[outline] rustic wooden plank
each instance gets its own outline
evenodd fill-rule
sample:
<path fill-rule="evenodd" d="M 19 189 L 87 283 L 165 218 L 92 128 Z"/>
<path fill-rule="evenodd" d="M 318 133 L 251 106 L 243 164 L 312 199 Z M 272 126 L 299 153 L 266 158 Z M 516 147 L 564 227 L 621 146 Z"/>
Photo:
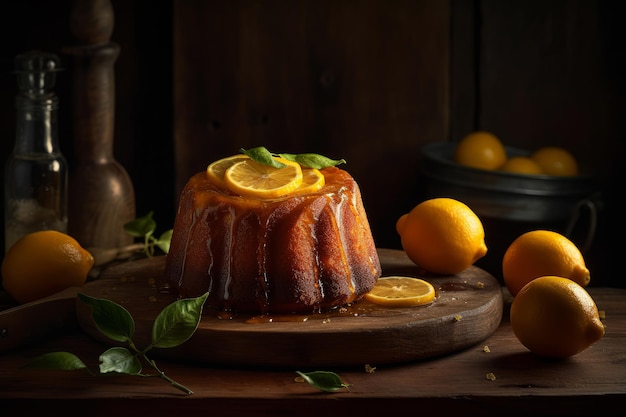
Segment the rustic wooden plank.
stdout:
<path fill-rule="evenodd" d="M 187 412 L 212 410 L 224 415 L 265 415 L 273 413 L 297 413 L 307 416 L 322 412 L 330 414 L 381 412 L 385 409 L 402 406 L 414 408 L 434 407 L 441 413 L 459 412 L 463 415 L 505 412 L 509 415 L 589 415 L 593 412 L 605 415 L 620 415 L 609 411 L 626 401 L 626 370 L 620 365 L 626 358 L 623 343 L 626 337 L 626 290 L 610 288 L 590 288 L 590 292 L 607 317 L 603 320 L 608 330 L 605 337 L 590 348 L 565 361 L 548 361 L 539 359 L 527 351 L 515 338 L 506 317 L 493 335 L 480 345 L 443 357 L 396 366 L 378 366 L 373 374 L 360 369 L 324 368 L 336 372 L 351 385 L 350 390 L 324 396 L 306 384 L 294 382 L 296 368 L 259 370 L 251 367 L 205 367 L 179 361 L 157 360 L 162 370 L 194 391 L 192 397 L 186 397 L 161 380 L 120 376 L 97 377 L 78 371 L 25 370 L 20 368 L 34 356 L 56 350 L 65 350 L 76 353 L 91 366 L 97 365 L 97 355 L 103 351 L 104 346 L 82 332 L 62 334 L 39 345 L 0 356 L 0 401 L 4 411 L 25 414 L 43 406 L 50 415 L 59 415 L 78 404 L 91 415 L 134 415 L 151 412 L 170 413 L 184 407 Z M 486 372 L 492 372 L 497 377 L 493 381 L 486 379 Z M 483 351 L 483 344 L 490 347 L 489 353 Z"/>

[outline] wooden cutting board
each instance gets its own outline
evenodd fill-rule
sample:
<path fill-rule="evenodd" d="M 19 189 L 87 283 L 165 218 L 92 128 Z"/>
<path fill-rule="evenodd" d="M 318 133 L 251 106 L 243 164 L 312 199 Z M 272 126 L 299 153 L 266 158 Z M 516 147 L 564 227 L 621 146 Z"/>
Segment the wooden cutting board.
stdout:
<path fill-rule="evenodd" d="M 408 308 L 396 308 L 382 307 L 363 301 L 335 313 L 300 316 L 253 317 L 249 316 L 220 318 L 217 311 L 205 307 L 203 317 L 193 337 L 179 347 L 152 350 L 150 354 L 172 359 L 198 361 L 210 364 L 234 366 L 285 367 L 358 366 L 397 363 L 424 359 L 446 354 L 475 345 L 492 334 L 501 322 L 503 307 L 501 286 L 488 272 L 473 266 L 455 276 L 431 276 L 419 275 L 417 267 L 399 250 L 379 249 L 384 276 L 393 275 L 419 276 L 433 283 L 437 292 L 437 299 L 431 305 Z M 96 281 L 84 287 L 81 292 L 94 297 L 109 299 L 125 307 L 132 315 L 136 323 L 135 344 L 141 349 L 149 344 L 152 323 L 162 308 L 177 298 L 173 295 L 163 291 L 165 256 L 120 264 L 109 269 Z M 88 306 L 77 300 L 77 315 L 81 327 L 94 338 L 108 344 L 114 344 L 95 329 Z"/>

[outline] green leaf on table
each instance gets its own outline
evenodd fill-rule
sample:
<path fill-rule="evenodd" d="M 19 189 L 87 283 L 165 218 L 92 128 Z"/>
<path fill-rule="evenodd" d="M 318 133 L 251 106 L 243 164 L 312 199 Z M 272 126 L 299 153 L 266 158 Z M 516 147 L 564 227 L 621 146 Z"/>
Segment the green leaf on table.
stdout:
<path fill-rule="evenodd" d="M 23 367 L 26 368 L 42 368 L 51 369 L 70 370 L 85 369 L 87 368 L 80 358 L 73 354 L 68 352 L 51 352 L 42 355 L 34 359 Z"/>
<path fill-rule="evenodd" d="M 321 169 L 332 166 L 335 166 L 346 163 L 345 159 L 336 160 L 314 153 L 292 154 L 280 153 L 279 156 L 285 159 L 292 161 L 297 162 L 302 166 L 312 168 Z"/>
<path fill-rule="evenodd" d="M 152 332 L 152 346 L 160 348 L 168 348 L 177 346 L 188 340 L 193 334 L 197 328 L 201 318 L 203 306 L 209 294 L 207 293 L 199 297 L 178 300 L 165 307 L 159 314 L 154 322 Z"/>
<path fill-rule="evenodd" d="M 134 237 L 139 237 L 144 238 L 152 235 L 152 234 L 156 228 L 156 222 L 153 218 L 154 211 L 150 211 L 149 213 L 144 216 L 135 219 L 125 224 L 124 225 L 124 230 L 130 235 Z"/>
<path fill-rule="evenodd" d="M 305 373 L 298 371 L 295 372 L 301 376 L 304 380 L 317 389 L 328 392 L 334 392 L 344 388 L 348 389 L 350 385 L 343 382 L 340 376 L 333 372 L 325 371 L 316 371 Z"/>
<path fill-rule="evenodd" d="M 142 367 L 139 358 L 127 349 L 122 347 L 113 347 L 102 353 L 99 357 L 100 363 L 99 368 L 101 373 L 105 373 L 114 372 L 135 375 L 140 374 Z"/>
<path fill-rule="evenodd" d="M 78 298 L 92 307 L 92 317 L 98 329 L 102 334 L 115 341 L 122 342 L 130 341 L 135 329 L 135 323 L 129 312 L 123 307 L 107 299 L 100 299 L 92 297 L 79 293 Z"/>

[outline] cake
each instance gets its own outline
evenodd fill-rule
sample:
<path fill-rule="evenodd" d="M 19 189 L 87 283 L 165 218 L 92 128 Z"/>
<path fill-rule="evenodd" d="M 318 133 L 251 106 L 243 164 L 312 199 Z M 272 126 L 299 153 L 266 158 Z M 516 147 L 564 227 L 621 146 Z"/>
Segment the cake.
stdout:
<path fill-rule="evenodd" d="M 312 192 L 293 192 L 280 198 L 264 199 L 238 195 L 217 181 L 213 181 L 206 171 L 200 172 L 191 177 L 181 193 L 169 251 L 167 255 L 165 275 L 170 289 L 177 292 L 180 298 L 196 297 L 209 292 L 205 306 L 227 311 L 258 314 L 273 313 L 308 313 L 325 311 L 360 300 L 375 284 L 381 273 L 380 263 L 357 183 L 348 172 L 333 165 L 319 170 L 325 182 L 319 190 Z"/>

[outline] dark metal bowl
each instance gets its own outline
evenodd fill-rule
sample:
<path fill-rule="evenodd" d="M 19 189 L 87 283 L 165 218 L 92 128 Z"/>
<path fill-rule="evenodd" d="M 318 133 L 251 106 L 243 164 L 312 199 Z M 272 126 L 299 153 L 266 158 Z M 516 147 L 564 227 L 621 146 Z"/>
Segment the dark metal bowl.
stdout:
<path fill-rule="evenodd" d="M 592 204 L 598 199 L 599 186 L 597 177 L 590 175 L 582 175 L 567 177 L 544 175 L 528 175 L 478 169 L 462 166 L 453 161 L 454 143 L 438 142 L 425 145 L 422 150 L 422 161 L 423 171 L 428 178 L 427 189 L 430 197 L 444 196 L 458 199 L 468 205 L 479 215 L 511 220 L 547 222 L 568 220 L 577 214 L 581 206 Z M 528 155 L 529 151 L 506 146 L 507 156 Z"/>

